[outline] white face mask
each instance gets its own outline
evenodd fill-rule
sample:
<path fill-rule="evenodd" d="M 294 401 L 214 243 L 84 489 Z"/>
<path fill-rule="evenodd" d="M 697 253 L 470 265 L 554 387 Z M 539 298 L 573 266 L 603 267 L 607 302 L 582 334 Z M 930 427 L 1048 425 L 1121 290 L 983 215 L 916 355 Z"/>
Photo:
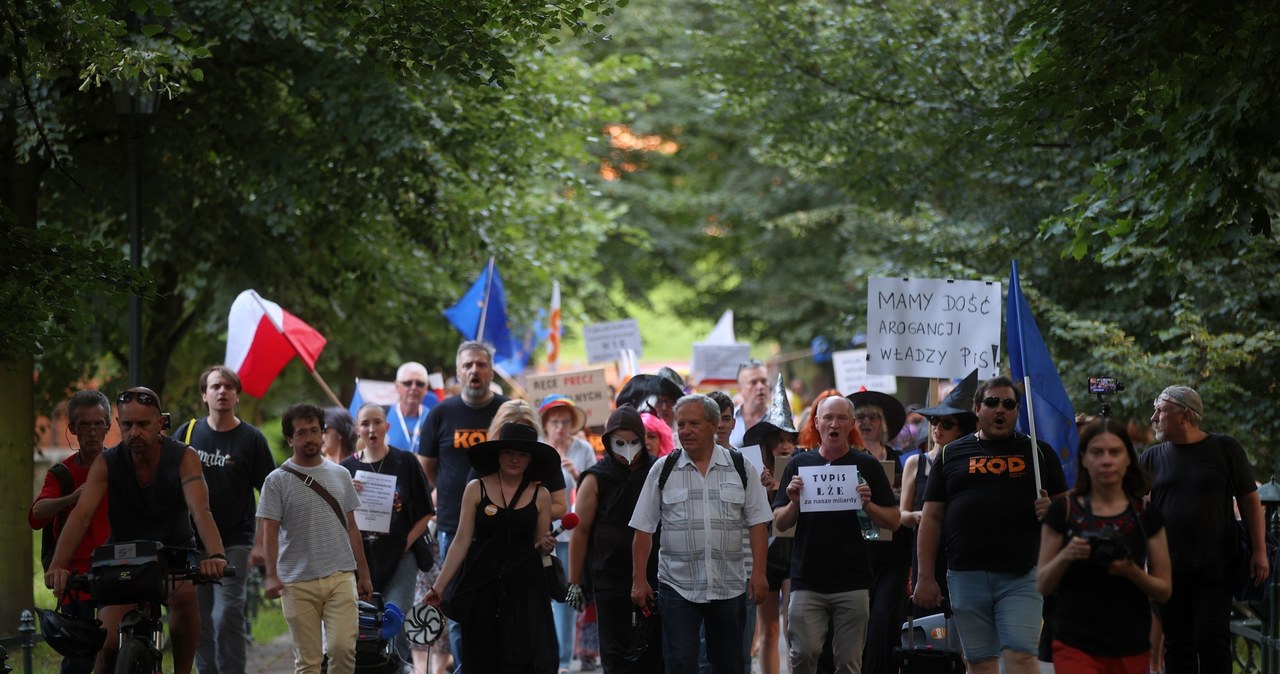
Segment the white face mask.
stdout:
<path fill-rule="evenodd" d="M 624 441 L 615 436 L 610 438 L 610 447 L 612 451 L 624 459 L 629 464 L 639 452 L 643 450 L 643 445 L 642 441 L 638 439 L 630 442 Z"/>

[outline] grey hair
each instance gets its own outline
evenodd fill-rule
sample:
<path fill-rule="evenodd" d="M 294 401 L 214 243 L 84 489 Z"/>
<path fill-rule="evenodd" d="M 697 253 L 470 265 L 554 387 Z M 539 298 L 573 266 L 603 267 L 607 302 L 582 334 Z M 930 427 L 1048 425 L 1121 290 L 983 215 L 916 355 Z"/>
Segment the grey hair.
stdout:
<path fill-rule="evenodd" d="M 681 408 L 687 405 L 694 404 L 700 404 L 703 408 L 704 418 L 710 422 L 718 424 L 720 412 L 720 407 L 718 403 L 708 396 L 700 394 L 691 394 L 682 397 L 675 403 L 674 410 L 678 413 Z"/>
<path fill-rule="evenodd" d="M 490 363 L 493 363 L 495 355 L 495 348 L 490 344 L 485 342 L 474 340 L 469 340 L 461 343 L 456 351 L 455 361 L 460 361 L 462 354 L 467 351 L 484 351 L 488 356 Z"/>
<path fill-rule="evenodd" d="M 67 402 L 67 416 L 70 424 L 76 423 L 81 409 L 96 405 L 102 409 L 109 424 L 111 416 L 110 402 L 106 395 L 97 390 L 81 390 L 74 393 Z"/>

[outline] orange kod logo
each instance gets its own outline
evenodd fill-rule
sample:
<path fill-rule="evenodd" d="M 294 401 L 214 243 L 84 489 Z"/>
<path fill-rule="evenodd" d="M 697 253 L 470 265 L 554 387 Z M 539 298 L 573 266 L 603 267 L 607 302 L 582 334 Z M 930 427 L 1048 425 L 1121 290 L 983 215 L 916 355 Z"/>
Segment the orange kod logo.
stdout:
<path fill-rule="evenodd" d="M 998 475 L 1006 473 L 1014 475 L 1024 472 L 1026 468 L 1025 460 L 1020 457 L 975 457 L 969 459 L 969 474 L 983 474 Z"/>
<path fill-rule="evenodd" d="M 456 449 L 468 449 L 487 440 L 487 430 L 483 429 L 460 429 L 455 431 L 453 444 Z"/>

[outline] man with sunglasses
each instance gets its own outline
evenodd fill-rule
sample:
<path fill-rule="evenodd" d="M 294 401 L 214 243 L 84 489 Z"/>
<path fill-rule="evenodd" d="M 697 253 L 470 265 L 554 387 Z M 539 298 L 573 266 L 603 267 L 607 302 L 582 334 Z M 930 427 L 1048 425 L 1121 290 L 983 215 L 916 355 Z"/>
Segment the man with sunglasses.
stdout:
<path fill-rule="evenodd" d="M 104 394 L 95 390 L 85 390 L 74 393 L 66 405 L 68 428 L 77 438 L 79 449 L 56 467 L 52 467 L 46 475 L 42 489 L 29 511 L 29 523 L 34 530 L 52 526 L 52 540 L 45 538 L 45 544 L 55 545 L 65 526 L 69 512 L 76 508 L 91 467 L 102 454 L 105 438 L 110 428 L 110 402 Z M 100 508 L 93 516 L 87 532 L 73 552 L 68 567 L 77 574 L 89 571 L 93 549 L 104 543 L 110 534 L 106 508 Z M 93 619 L 96 606 L 87 593 L 75 592 L 66 597 L 59 597 L 62 614 L 77 618 Z M 95 660 L 65 657 L 60 670 L 62 674 L 88 673 L 94 670 Z M 71 489 L 67 490 L 58 475 L 58 471 L 63 471 Z M 42 551 L 42 560 L 52 557 L 53 547 Z"/>
<path fill-rule="evenodd" d="M 438 402 L 437 397 L 430 392 L 426 367 L 418 362 L 411 361 L 403 364 L 397 369 L 395 387 L 399 401 L 388 408 L 386 418 L 390 427 L 385 438 L 389 446 L 417 454 L 421 443 L 421 436 L 423 424 L 430 411 Z"/>
<path fill-rule="evenodd" d="M 206 417 L 192 420 L 178 429 L 175 436 L 195 449 L 201 460 L 209 494 L 210 506 L 231 565 L 245 571 L 216 585 L 202 585 L 197 590 L 201 619 L 201 632 L 196 662 L 200 671 L 224 674 L 243 674 L 246 670 L 247 633 L 245 619 L 246 592 L 249 567 L 263 564 L 261 538 L 255 536 L 256 490 L 260 492 L 265 478 L 276 468 L 267 440 L 258 429 L 240 419 L 235 412 L 243 387 L 236 372 L 220 364 L 204 369 L 198 381 L 201 398 L 209 411 Z"/>
<path fill-rule="evenodd" d="M 1041 530 L 1039 522 L 1052 499 L 1062 496 L 1068 488 L 1057 452 L 1043 442 L 1033 449 L 1030 437 L 1015 431 L 1021 392 L 1009 378 L 1000 375 L 979 385 L 974 400 L 978 431 L 950 443 L 939 454 L 927 484 L 917 537 L 918 577 L 913 599 L 918 607 L 937 608 L 943 601 L 933 572 L 938 546 L 945 548 L 950 599 L 966 661 L 974 674 L 996 674 L 1003 655 L 1006 673 L 1033 674 L 1039 670 L 1036 658 L 1043 600 L 1035 584 Z M 1042 488 L 1037 493 L 1034 470 L 1038 461 Z"/>
<path fill-rule="evenodd" d="M 1264 513 L 1248 458 L 1241 444 L 1230 435 L 1206 432 L 1199 427 L 1205 411 L 1199 393 L 1188 386 L 1176 385 L 1165 388 L 1155 400 L 1151 423 L 1159 443 L 1144 451 L 1139 461 L 1152 481 L 1151 501 L 1165 516 L 1173 575 L 1173 593 L 1168 602 L 1158 606 L 1164 632 L 1166 671 L 1171 674 L 1232 672 L 1230 621 L 1233 590 L 1226 560 L 1230 558 L 1228 550 L 1235 540 L 1231 502 L 1233 498 L 1252 543 L 1251 569 L 1254 585 L 1262 585 L 1271 571 L 1264 543 Z"/>
<path fill-rule="evenodd" d="M 159 541 L 167 547 L 195 548 L 192 520 L 208 555 L 198 562 L 201 573 L 213 579 L 220 579 L 227 564 L 224 547 L 210 509 L 201 460 L 194 449 L 161 433 L 168 427 L 168 416 L 162 413 L 158 396 L 146 387 L 133 387 L 117 396 L 117 418 L 123 442 L 109 449 L 91 466 L 79 503 L 69 517 L 46 576 L 46 583 L 60 595 L 67 584 L 69 558 L 84 536 L 105 495 L 108 499 L 108 517 L 114 542 Z M 189 581 L 173 584 L 167 601 L 170 609 L 170 629 L 175 674 L 190 674 L 199 637 L 200 621 L 195 589 Z M 113 672 L 119 645 L 116 636 L 120 620 L 130 605 L 103 606 L 98 615 L 109 633 L 102 650 L 104 669 Z"/>

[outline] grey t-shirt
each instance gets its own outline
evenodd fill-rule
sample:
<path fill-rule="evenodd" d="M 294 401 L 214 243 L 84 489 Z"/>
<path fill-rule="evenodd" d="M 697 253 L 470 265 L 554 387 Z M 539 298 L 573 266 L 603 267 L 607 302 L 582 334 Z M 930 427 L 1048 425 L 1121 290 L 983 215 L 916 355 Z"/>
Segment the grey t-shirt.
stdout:
<path fill-rule="evenodd" d="M 277 573 L 282 582 L 288 583 L 320 579 L 341 571 L 356 571 L 356 564 L 345 523 L 340 523 L 330 505 L 300 478 L 278 468 L 268 476 L 262 488 L 257 513 L 258 517 L 278 521 L 280 525 L 278 541 L 279 553 Z M 315 467 L 302 467 L 289 460 L 284 464 L 312 478 L 335 498 L 346 514 L 361 505 L 349 472 L 342 466 L 326 461 Z"/>

